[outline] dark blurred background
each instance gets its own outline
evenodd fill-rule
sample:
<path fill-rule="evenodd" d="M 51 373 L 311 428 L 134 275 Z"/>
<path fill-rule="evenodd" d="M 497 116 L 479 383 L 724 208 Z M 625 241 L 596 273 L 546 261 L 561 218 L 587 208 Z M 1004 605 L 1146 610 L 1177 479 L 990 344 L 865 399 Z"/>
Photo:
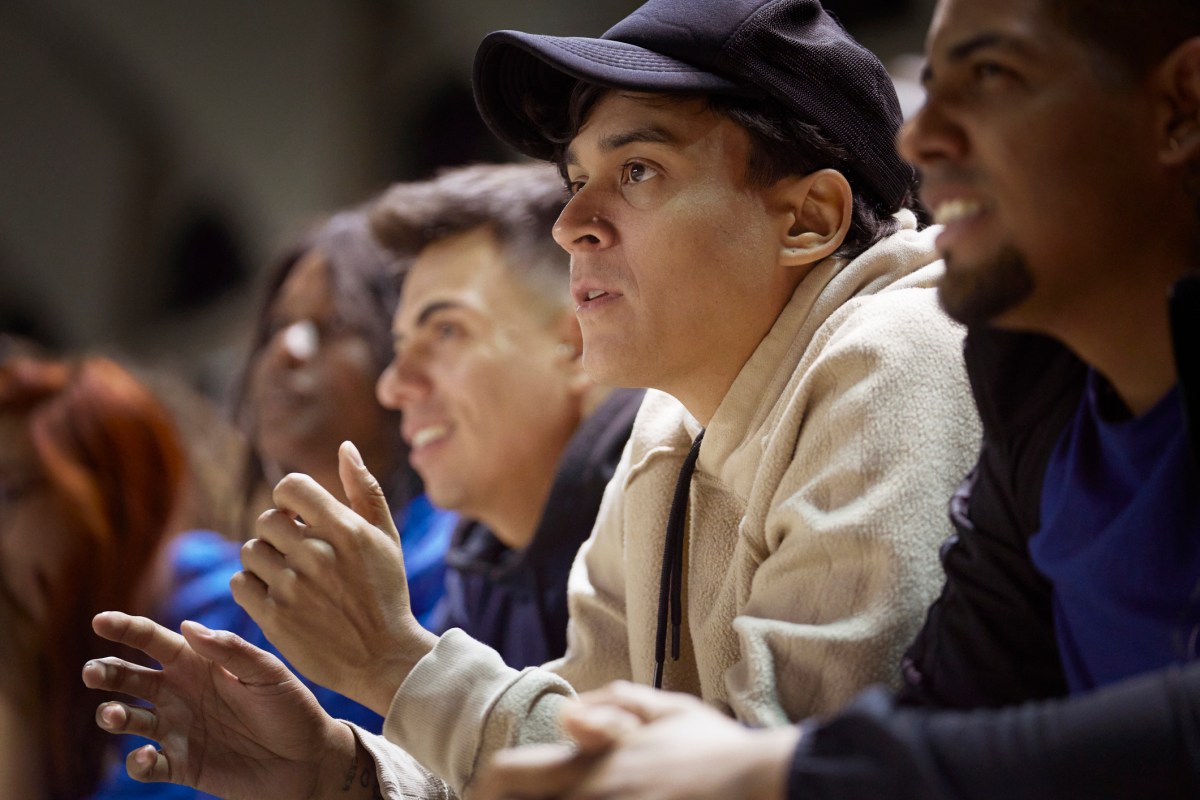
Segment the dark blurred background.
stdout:
<path fill-rule="evenodd" d="M 21 334 L 59 351 L 105 351 L 176 373 L 210 396 L 221 397 L 241 356 L 263 266 L 279 246 L 320 214 L 364 200 L 393 181 L 424 177 L 440 166 L 514 157 L 495 143 L 476 116 L 469 88 L 470 63 L 477 43 L 487 31 L 508 28 L 563 35 L 598 35 L 640 3 L 633 0 L 259 0 L 0 0 L 0 331 Z M 934 0 L 830 0 L 826 5 L 897 74 L 911 74 Z M 901 97 L 906 106 L 920 99 L 906 83 Z"/>

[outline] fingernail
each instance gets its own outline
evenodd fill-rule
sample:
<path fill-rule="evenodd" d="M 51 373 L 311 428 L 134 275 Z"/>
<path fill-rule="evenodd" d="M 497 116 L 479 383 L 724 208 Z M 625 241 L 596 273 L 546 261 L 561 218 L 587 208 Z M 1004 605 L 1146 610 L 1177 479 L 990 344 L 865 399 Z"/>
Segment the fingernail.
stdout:
<path fill-rule="evenodd" d="M 100 710 L 99 721 L 102 727 L 111 730 L 116 727 L 116 716 L 118 707 L 114 705 L 107 705 Z"/>
<path fill-rule="evenodd" d="M 351 441 L 347 440 L 343 445 L 346 449 L 347 454 L 354 465 L 360 469 L 365 469 L 365 465 L 357 448 Z"/>
<path fill-rule="evenodd" d="M 195 621 L 189 621 L 190 625 L 193 626 L 195 632 L 204 637 L 210 637 L 213 635 L 213 631 L 199 622 Z"/>

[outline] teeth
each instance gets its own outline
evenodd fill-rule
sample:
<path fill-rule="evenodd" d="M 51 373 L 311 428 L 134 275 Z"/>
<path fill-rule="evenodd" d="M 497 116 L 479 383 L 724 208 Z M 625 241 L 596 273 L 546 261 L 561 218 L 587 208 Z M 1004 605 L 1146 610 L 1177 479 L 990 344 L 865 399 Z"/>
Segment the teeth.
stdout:
<path fill-rule="evenodd" d="M 601 290 L 592 290 L 587 293 L 586 298 L 588 300 L 592 300 L 607 293 Z"/>
<path fill-rule="evenodd" d="M 412 448 L 419 448 L 445 436 L 447 432 L 446 426 L 442 425 L 435 425 L 418 430 L 412 437 Z"/>
<path fill-rule="evenodd" d="M 976 201 L 960 199 L 954 199 L 942 203 L 934 210 L 934 222 L 938 224 L 947 224 L 979 213 L 983 208 L 982 204 Z"/>

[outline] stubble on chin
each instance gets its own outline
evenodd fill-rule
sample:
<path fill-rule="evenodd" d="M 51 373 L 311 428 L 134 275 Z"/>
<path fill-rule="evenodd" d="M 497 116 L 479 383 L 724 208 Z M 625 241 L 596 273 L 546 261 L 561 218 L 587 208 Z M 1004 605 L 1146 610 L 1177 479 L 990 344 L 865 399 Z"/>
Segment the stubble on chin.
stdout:
<path fill-rule="evenodd" d="M 1032 275 L 1023 257 L 1015 248 L 1007 247 L 998 252 L 989 262 L 970 265 L 957 264 L 951 255 L 945 256 L 946 270 L 938 284 L 938 299 L 943 310 L 953 319 L 967 326 L 986 324 L 1015 307 L 1031 294 L 1034 286 Z"/>

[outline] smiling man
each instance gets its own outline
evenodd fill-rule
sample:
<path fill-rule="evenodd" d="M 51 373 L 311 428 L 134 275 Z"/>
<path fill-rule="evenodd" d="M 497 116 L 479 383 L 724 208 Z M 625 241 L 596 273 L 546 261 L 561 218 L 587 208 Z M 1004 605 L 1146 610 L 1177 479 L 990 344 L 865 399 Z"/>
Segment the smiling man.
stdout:
<path fill-rule="evenodd" d="M 534 666 L 562 655 L 566 648 L 568 570 L 577 550 L 591 530 L 604 488 L 618 463 L 643 392 L 599 386 L 580 368 L 581 338 L 568 285 L 568 259 L 549 233 L 566 200 L 561 181 L 548 164 L 473 165 L 445 171 L 432 180 L 396 185 L 375 204 L 371 219 L 377 236 L 396 251 L 418 253 L 407 274 L 393 326 L 395 356 L 377 383 L 379 402 L 402 412 L 402 434 L 429 496 L 438 507 L 456 510 L 467 520 L 456 529 L 447 557 L 446 595 L 430 629 L 441 631 L 456 628 L 495 649 L 510 667 Z"/>
<path fill-rule="evenodd" d="M 371 481 L 345 446 L 342 467 L 352 511 L 293 475 L 275 489 L 279 511 L 264 517 L 234 592 L 301 670 L 387 713 L 386 742 L 328 721 L 302 729 L 322 743 L 292 767 L 318 790 L 355 771 L 387 792 L 429 797 L 469 791 L 490 752 L 510 744 L 561 739 L 556 717 L 575 692 L 620 678 L 689 692 L 743 722 L 773 726 L 838 709 L 869 682 L 896 682 L 899 657 L 941 584 L 935 554 L 949 530 L 944 503 L 978 447 L 978 428 L 961 363 L 962 331 L 938 310 L 934 286 L 941 273 L 930 231 L 920 231 L 911 207 L 913 173 L 891 147 L 900 119 L 892 84 L 882 66 L 812 0 L 653 0 L 599 39 L 563 39 L 508 32 L 488 36 L 476 56 L 477 101 L 492 130 L 527 154 L 558 163 L 572 195 L 553 231 L 571 257 L 571 285 L 583 339 L 583 367 L 601 384 L 650 387 L 589 539 L 572 568 L 567 654 L 542 668 L 517 673 L 460 630 L 435 639 L 411 623 L 398 559 Z M 157 677 L 188 716 L 154 712 L 154 729 L 194 740 L 222 722 L 183 676 L 219 653 L 235 676 L 247 668 L 286 685 L 278 670 L 242 645 L 189 632 L 186 641 L 115 615 L 96 621 L 103 634 L 180 654 Z M 173 745 L 136 754 L 130 768 L 147 779 L 235 782 L 237 757 L 192 762 Z M 416 410 L 410 433 L 428 447 L 428 470 L 444 441 L 447 456 L 456 428 L 436 412 Z M 109 728 L 148 721 L 115 703 L 100 712 Z M 113 685 L 127 672 L 115 662 L 88 670 L 92 685 Z M 482 262 L 489 241 L 469 234 L 453 243 Z M 402 351 L 421 326 L 416 308 L 401 316 Z M 447 253 L 435 247 L 425 255 L 449 268 Z M 268 703 L 255 694 L 241 710 Z"/>
<path fill-rule="evenodd" d="M 588 752 L 583 755 L 515 750 L 498 757 L 486 798 L 795 798 L 982 800 L 1001 797 L 1027 800 L 1185 798 L 1200 797 L 1200 229 L 1200 6 L 1191 0 L 1149 0 L 1133 8 L 1120 0 L 940 0 L 928 38 L 927 103 L 900 135 L 900 149 L 922 172 L 922 194 L 945 227 L 937 242 L 947 264 L 938 292 L 946 311 L 970 326 L 965 358 L 985 430 L 978 465 L 951 503 L 957 535 L 943 553 L 947 584 L 905 660 L 902 692 L 867 692 L 842 715 L 790 729 L 749 732 L 690 699 L 618 684 L 589 697 L 564 720 Z"/>

